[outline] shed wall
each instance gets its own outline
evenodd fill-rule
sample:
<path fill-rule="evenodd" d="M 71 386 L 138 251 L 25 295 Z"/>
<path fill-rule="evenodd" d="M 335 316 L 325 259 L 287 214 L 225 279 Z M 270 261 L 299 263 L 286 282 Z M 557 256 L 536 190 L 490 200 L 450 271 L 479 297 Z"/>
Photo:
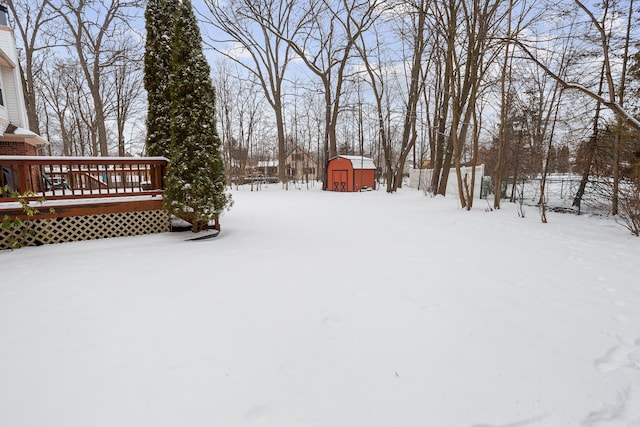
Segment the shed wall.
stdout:
<path fill-rule="evenodd" d="M 351 163 L 349 160 L 340 158 L 331 159 L 327 167 L 328 179 L 328 190 L 341 192 L 348 191 L 353 191 L 353 168 Z"/>
<path fill-rule="evenodd" d="M 359 191 L 364 188 L 375 188 L 375 170 L 367 169 L 356 169 L 353 173 L 353 180 L 352 191 Z"/>
<path fill-rule="evenodd" d="M 344 158 L 338 157 L 330 160 L 327 167 L 327 175 L 328 185 L 327 189 L 330 191 L 347 192 L 354 192 L 359 191 L 363 188 L 375 188 L 375 169 L 364 169 L 354 168 L 351 160 Z"/>

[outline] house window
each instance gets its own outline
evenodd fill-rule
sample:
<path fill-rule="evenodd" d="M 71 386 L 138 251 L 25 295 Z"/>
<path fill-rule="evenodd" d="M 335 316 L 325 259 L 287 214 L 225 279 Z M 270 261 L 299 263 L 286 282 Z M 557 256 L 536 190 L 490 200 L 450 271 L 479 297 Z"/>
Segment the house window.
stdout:
<path fill-rule="evenodd" d="M 0 4 L 0 25 L 7 26 L 8 26 L 8 11 L 7 7 L 3 4 Z"/>
<path fill-rule="evenodd" d="M 0 106 L 4 106 L 4 100 L 2 86 L 0 86 Z"/>

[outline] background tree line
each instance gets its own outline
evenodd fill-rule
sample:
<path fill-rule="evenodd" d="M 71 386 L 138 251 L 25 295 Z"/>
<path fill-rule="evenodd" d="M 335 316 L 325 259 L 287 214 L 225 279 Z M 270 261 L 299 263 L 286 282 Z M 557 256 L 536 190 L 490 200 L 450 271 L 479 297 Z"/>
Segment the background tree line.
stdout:
<path fill-rule="evenodd" d="M 427 190 L 444 195 L 451 170 L 459 185 L 461 206 L 470 208 L 473 201 L 473 176 L 463 176 L 461 166 L 485 163 L 496 193 L 493 208 L 499 208 L 503 197 L 515 199 L 517 178 L 572 172 L 583 177 L 585 184 L 595 177 L 611 179 L 608 191 L 612 213 L 617 213 L 620 194 L 638 179 L 637 92 L 640 79 L 637 48 L 637 8 L 632 0 L 579 1 L 473 0 L 205 0 L 197 5 L 203 36 L 211 51 L 213 80 L 217 90 L 217 115 L 227 171 L 242 178 L 244 166 L 264 159 L 284 163 L 287 153 L 297 145 L 312 154 L 322 169 L 327 159 L 341 153 L 371 156 L 380 168 L 380 179 L 388 192 L 401 187 L 407 168 L 427 166 L 436 170 Z M 21 56 L 31 126 L 52 141 L 51 154 L 78 155 L 142 154 L 145 135 L 145 96 L 142 92 L 142 56 L 144 52 L 143 2 L 137 0 L 104 2 L 80 0 L 9 1 Z M 579 205 L 584 197 L 578 192 L 575 203 Z M 279 179 L 286 180 L 283 167 Z"/>

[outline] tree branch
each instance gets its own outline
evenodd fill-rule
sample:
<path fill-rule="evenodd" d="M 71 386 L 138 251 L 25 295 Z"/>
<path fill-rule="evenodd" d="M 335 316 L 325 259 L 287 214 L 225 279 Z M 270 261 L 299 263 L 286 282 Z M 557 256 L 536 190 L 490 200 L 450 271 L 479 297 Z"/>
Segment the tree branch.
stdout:
<path fill-rule="evenodd" d="M 615 98 L 611 99 L 606 99 L 602 96 L 586 87 L 578 83 L 568 82 L 553 71 L 548 66 L 538 59 L 536 55 L 524 44 L 520 41 L 516 39 L 511 39 L 510 42 L 515 43 L 526 56 L 530 60 L 543 70 L 546 74 L 557 82 L 564 90 L 575 90 L 599 102 L 610 110 L 624 122 L 636 130 L 640 130 L 640 121 L 636 118 L 628 111 L 615 101 Z"/>

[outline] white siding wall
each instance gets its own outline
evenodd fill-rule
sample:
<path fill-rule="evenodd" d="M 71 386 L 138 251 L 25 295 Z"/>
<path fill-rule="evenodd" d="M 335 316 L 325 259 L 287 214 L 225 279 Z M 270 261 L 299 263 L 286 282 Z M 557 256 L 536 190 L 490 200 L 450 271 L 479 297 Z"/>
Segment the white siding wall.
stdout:
<path fill-rule="evenodd" d="M 15 40 L 12 32 L 8 27 L 0 26 L 0 48 L 3 52 L 13 63 L 16 67 L 1 66 L 0 77 L 2 80 L 4 104 L 4 108 L 0 107 L 0 118 L 9 119 L 14 125 L 24 128 L 28 128 L 28 123 L 26 114 L 26 110 L 19 72 L 17 65 L 19 63 Z"/>
<path fill-rule="evenodd" d="M 3 91 L 5 108 L 7 111 L 9 120 L 15 125 L 19 127 L 25 127 L 19 109 L 22 104 L 19 100 L 17 95 L 19 90 L 20 95 L 22 95 L 22 88 L 16 88 L 16 82 L 14 76 L 15 69 L 10 69 L 2 66 Z"/>
<path fill-rule="evenodd" d="M 0 105 L 0 136 L 3 132 L 10 121 L 9 117 L 9 113 L 7 107 L 6 96 L 6 92 L 4 82 L 4 73 L 5 67 L 0 67 L 0 88 L 2 89 L 3 99 L 4 105 Z"/>
<path fill-rule="evenodd" d="M 17 63 L 17 54 L 15 42 L 12 31 L 9 27 L 0 26 L 0 49 L 2 49 L 9 58 L 11 58 L 14 63 Z"/>

